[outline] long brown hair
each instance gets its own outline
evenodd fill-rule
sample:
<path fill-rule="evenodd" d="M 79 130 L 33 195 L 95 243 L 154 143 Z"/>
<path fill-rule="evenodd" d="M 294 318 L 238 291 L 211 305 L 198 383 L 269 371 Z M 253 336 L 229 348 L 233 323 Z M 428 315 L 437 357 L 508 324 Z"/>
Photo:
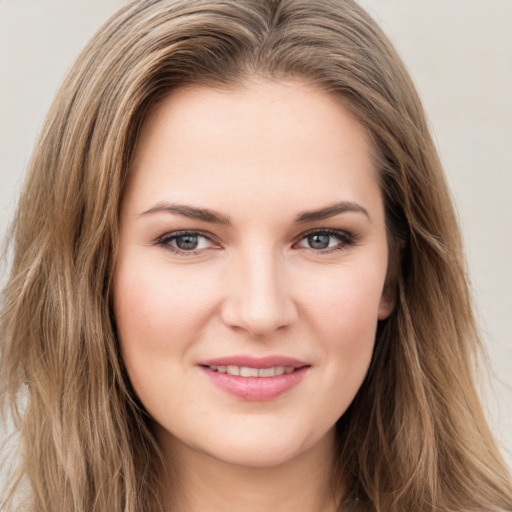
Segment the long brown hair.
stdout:
<path fill-rule="evenodd" d="M 332 485 L 345 485 L 344 511 L 411 511 L 512 510 L 510 478 L 483 415 L 474 383 L 475 360 L 481 348 L 472 312 L 458 227 L 446 183 L 418 96 L 396 52 L 370 16 L 352 0 L 135 0 L 126 5 L 100 30 L 79 57 L 55 99 L 34 152 L 11 232 L 13 263 L 5 291 L 1 321 L 1 393 L 3 412 L 11 411 L 19 433 L 20 470 L 12 483 L 14 490 L 24 477 L 29 482 L 30 511 L 158 511 L 162 466 L 147 415 L 134 396 L 120 358 L 111 306 L 111 278 L 115 261 L 119 205 L 139 130 L 149 110 L 175 88 L 191 83 L 230 88 L 255 75 L 272 80 L 294 77 L 310 80 L 344 102 L 370 134 L 380 178 L 391 246 L 397 247 L 389 285 L 398 302 L 390 318 L 379 325 L 374 356 L 366 380 L 348 411 L 338 420 L 338 468 Z"/>

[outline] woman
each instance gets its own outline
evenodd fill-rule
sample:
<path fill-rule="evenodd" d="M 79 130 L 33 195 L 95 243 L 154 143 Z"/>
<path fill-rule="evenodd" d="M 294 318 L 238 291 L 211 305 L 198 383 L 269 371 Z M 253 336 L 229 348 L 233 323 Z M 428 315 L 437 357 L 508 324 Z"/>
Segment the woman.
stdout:
<path fill-rule="evenodd" d="M 162 1 L 133 1 L 114 16 L 85 49 L 60 90 L 35 151 L 13 229 L 14 259 L 2 319 L 2 398 L 12 409 L 20 432 L 21 477 L 28 481 L 28 510 L 268 510 L 408 510 L 512 510 L 510 479 L 482 414 L 471 374 L 479 344 L 469 301 L 458 230 L 447 187 L 417 95 L 395 51 L 369 16 L 354 1 Z"/>

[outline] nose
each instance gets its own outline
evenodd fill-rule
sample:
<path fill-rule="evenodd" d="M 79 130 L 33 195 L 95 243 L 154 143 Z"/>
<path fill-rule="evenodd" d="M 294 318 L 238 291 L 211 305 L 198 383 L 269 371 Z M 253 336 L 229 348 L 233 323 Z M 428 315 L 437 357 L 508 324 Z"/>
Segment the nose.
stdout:
<path fill-rule="evenodd" d="M 225 324 L 232 328 L 244 330 L 254 337 L 265 337 L 292 324 L 298 316 L 295 302 L 292 297 L 290 287 L 291 283 L 284 268 L 283 262 L 272 251 L 262 248 L 249 251 L 236 257 L 227 271 L 228 275 L 225 284 L 225 294 L 222 312 L 222 318 Z"/>

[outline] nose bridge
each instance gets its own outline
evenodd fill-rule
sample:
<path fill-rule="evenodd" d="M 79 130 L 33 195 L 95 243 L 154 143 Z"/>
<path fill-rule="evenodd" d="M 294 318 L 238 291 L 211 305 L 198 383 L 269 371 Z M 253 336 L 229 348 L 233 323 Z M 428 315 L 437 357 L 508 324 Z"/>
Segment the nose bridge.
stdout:
<path fill-rule="evenodd" d="M 274 248 L 264 245 L 260 245 L 240 250 L 232 262 L 233 266 L 229 272 L 226 301 L 224 313 L 225 322 L 231 326 L 244 329 L 254 336 L 262 336 L 267 335 L 280 328 L 289 325 L 296 316 L 295 306 L 290 293 L 289 284 L 282 259 Z"/>

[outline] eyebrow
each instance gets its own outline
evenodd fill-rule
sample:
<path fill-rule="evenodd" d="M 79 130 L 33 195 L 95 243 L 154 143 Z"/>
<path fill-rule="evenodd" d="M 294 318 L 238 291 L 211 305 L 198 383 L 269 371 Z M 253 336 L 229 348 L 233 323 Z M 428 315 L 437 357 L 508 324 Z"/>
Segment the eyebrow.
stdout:
<path fill-rule="evenodd" d="M 308 211 L 298 215 L 294 221 L 299 224 L 311 222 L 326 219 L 345 212 L 354 212 L 363 214 L 371 220 L 370 216 L 367 210 L 357 203 L 349 201 L 344 201 L 333 204 L 321 209 Z"/>
<path fill-rule="evenodd" d="M 180 215 L 189 218 L 199 220 L 210 223 L 228 225 L 231 223 L 230 218 L 213 210 L 204 208 L 200 208 L 184 205 L 164 202 L 160 202 L 148 210 L 144 211 L 140 216 L 156 213 L 166 212 L 168 213 Z"/>
<path fill-rule="evenodd" d="M 231 221 L 229 217 L 214 210 L 173 203 L 163 202 L 159 202 L 154 206 L 140 214 L 142 216 L 157 213 L 169 213 L 214 224 L 230 225 Z M 369 215 L 366 209 L 357 203 L 349 201 L 342 201 L 317 210 L 306 211 L 298 215 L 295 219 L 295 224 L 302 224 L 325 219 L 347 212 L 351 212 L 362 213 L 371 220 Z"/>

